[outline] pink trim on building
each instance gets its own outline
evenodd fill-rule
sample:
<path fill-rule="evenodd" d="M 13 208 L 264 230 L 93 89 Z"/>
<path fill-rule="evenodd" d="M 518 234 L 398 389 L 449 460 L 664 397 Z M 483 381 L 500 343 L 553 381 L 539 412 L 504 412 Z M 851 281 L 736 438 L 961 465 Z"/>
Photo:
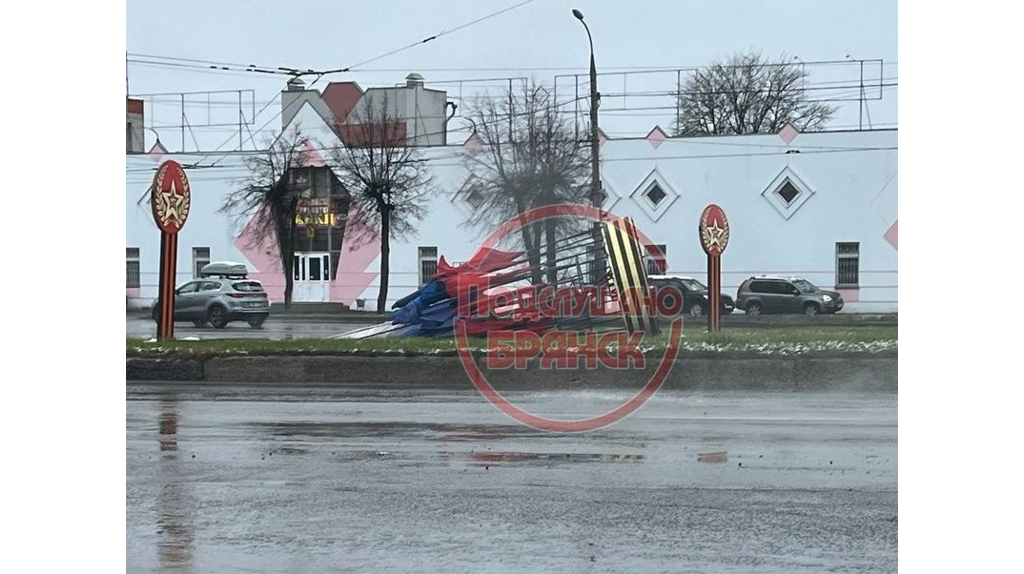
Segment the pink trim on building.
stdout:
<path fill-rule="evenodd" d="M 836 289 L 836 291 L 843 298 L 844 302 L 858 302 L 860 289 Z"/>
<path fill-rule="evenodd" d="M 337 123 L 344 123 L 348 116 L 358 103 L 363 96 L 363 92 L 356 82 L 332 82 L 325 89 L 321 98 L 330 110 L 334 118 Z"/>
<path fill-rule="evenodd" d="M 649 133 L 646 138 L 648 142 L 654 149 L 658 149 L 668 138 L 666 133 L 657 124 Z"/>
<path fill-rule="evenodd" d="M 898 218 L 884 234 L 883 237 L 893 248 L 898 250 Z"/>
<path fill-rule="evenodd" d="M 346 230 L 345 245 L 342 246 L 336 278 L 330 286 L 330 300 L 342 302 L 351 305 L 380 274 L 376 271 L 368 270 L 380 254 L 381 241 L 376 235 L 369 239 L 357 237 L 358 232 L 354 230 Z M 358 221 L 358 211 L 355 201 L 350 206 L 348 221 Z"/>
<path fill-rule="evenodd" d="M 791 143 L 800 133 L 792 124 L 787 123 L 780 131 L 778 134 L 779 136 L 787 145 Z"/>
<path fill-rule="evenodd" d="M 284 301 L 285 280 L 276 245 L 270 239 L 258 240 L 256 233 L 256 226 L 259 219 L 259 215 L 254 215 L 250 220 L 239 237 L 235 239 L 234 245 L 250 264 L 253 268 L 250 277 L 261 282 L 271 301 Z"/>

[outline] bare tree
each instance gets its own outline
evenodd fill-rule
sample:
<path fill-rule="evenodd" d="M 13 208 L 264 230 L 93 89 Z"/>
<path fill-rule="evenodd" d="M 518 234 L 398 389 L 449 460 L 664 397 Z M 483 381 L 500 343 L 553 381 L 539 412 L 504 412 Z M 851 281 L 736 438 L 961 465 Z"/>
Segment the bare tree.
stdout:
<path fill-rule="evenodd" d="M 239 221 L 253 219 L 249 224 L 255 233 L 251 241 L 256 244 L 262 244 L 268 240 L 273 240 L 277 247 L 285 279 L 285 310 L 291 309 L 293 288 L 293 276 L 291 272 L 295 250 L 297 230 L 296 214 L 299 202 L 308 187 L 298 187 L 288 171 L 303 166 L 306 160 L 304 150 L 311 140 L 297 127 L 275 139 L 269 137 L 267 150 L 246 157 L 245 162 L 248 174 L 240 183 L 239 187 L 226 198 L 221 211 L 236 215 Z"/>
<path fill-rule="evenodd" d="M 407 145 L 405 123 L 398 120 L 397 112 L 390 108 L 386 92 L 376 94 L 349 116 L 349 122 L 339 128 L 344 145 L 332 150 L 332 164 L 339 179 L 349 191 L 356 206 L 350 213 L 347 229 L 353 231 L 353 242 L 364 241 L 371 237 L 380 237 L 380 286 L 377 303 L 377 313 L 385 312 L 389 281 L 390 240 L 404 235 L 414 230 L 414 224 L 424 216 L 426 204 L 432 185 L 432 179 L 418 149 Z"/>
<path fill-rule="evenodd" d="M 467 155 L 464 163 L 469 173 L 461 191 L 473 200 L 474 211 L 467 221 L 470 225 L 483 229 L 490 229 L 533 208 L 564 203 L 588 204 L 590 189 L 590 144 L 576 138 L 573 126 L 559 110 L 547 88 L 530 81 L 517 93 L 508 92 L 500 99 L 480 98 L 469 112 L 482 144 L 481 152 Z M 536 271 L 532 280 L 539 282 L 543 279 L 552 284 L 558 283 L 555 265 L 557 240 L 585 227 L 585 222 L 564 218 L 548 218 L 543 221 L 523 226 L 519 231 L 522 244 L 532 266 L 539 271 L 542 258 L 546 261 L 546 278 Z"/>
<path fill-rule="evenodd" d="M 776 133 L 789 122 L 802 131 L 819 129 L 833 117 L 838 108 L 809 100 L 804 85 L 807 73 L 803 66 L 781 59 L 777 62 L 770 62 L 759 53 L 753 52 L 731 56 L 708 67 L 696 70 L 686 81 L 677 95 L 678 111 L 675 128 L 676 135 L 704 135 Z"/>

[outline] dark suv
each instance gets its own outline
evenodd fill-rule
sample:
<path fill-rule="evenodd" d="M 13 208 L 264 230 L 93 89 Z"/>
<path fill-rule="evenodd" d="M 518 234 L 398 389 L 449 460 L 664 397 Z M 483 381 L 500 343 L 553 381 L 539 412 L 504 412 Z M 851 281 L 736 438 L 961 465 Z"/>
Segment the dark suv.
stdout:
<path fill-rule="evenodd" d="M 747 315 L 797 313 L 812 315 L 820 313 L 835 313 L 843 308 L 844 302 L 838 292 L 822 290 L 805 279 L 799 278 L 764 277 L 750 277 L 741 284 L 737 292 L 736 307 L 745 310 Z"/>
<path fill-rule="evenodd" d="M 649 284 L 657 289 L 666 286 L 676 287 L 682 293 L 683 301 L 683 311 L 693 317 L 699 317 L 708 313 L 710 302 L 708 296 L 708 288 L 700 282 L 690 277 L 671 275 L 649 275 L 648 280 Z M 723 293 L 720 297 L 720 304 L 721 314 L 731 314 L 735 307 L 732 297 Z"/>

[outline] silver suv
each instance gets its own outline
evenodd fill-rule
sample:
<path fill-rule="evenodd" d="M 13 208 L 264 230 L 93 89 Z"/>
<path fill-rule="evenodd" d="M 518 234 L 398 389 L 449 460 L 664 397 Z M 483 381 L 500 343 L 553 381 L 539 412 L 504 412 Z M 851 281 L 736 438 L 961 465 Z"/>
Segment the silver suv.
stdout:
<path fill-rule="evenodd" d="M 269 315 L 270 303 L 260 281 L 246 279 L 244 265 L 239 273 L 237 265 L 230 265 L 211 263 L 201 270 L 202 278 L 183 284 L 175 290 L 174 321 L 191 321 L 196 327 L 202 327 L 208 323 L 219 329 L 226 327 L 229 322 L 243 320 L 253 328 L 260 328 Z M 159 301 L 154 301 L 151 312 L 152 320 L 157 321 L 159 310 Z"/>
<path fill-rule="evenodd" d="M 820 289 L 805 279 L 793 277 L 789 278 L 761 276 L 748 278 L 738 288 L 735 307 L 745 310 L 747 315 L 756 315 L 772 313 L 801 313 L 814 316 L 819 313 L 835 313 L 843 308 L 844 302 L 839 293 Z"/>

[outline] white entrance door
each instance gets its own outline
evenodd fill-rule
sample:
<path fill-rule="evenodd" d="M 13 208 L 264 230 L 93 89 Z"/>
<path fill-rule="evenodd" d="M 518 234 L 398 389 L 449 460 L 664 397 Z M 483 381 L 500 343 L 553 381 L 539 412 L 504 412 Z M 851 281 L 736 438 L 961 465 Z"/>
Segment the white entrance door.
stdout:
<path fill-rule="evenodd" d="M 293 300 L 297 302 L 328 302 L 330 293 L 330 254 L 321 252 L 304 252 L 295 254 L 293 261 L 293 275 L 294 285 Z"/>

